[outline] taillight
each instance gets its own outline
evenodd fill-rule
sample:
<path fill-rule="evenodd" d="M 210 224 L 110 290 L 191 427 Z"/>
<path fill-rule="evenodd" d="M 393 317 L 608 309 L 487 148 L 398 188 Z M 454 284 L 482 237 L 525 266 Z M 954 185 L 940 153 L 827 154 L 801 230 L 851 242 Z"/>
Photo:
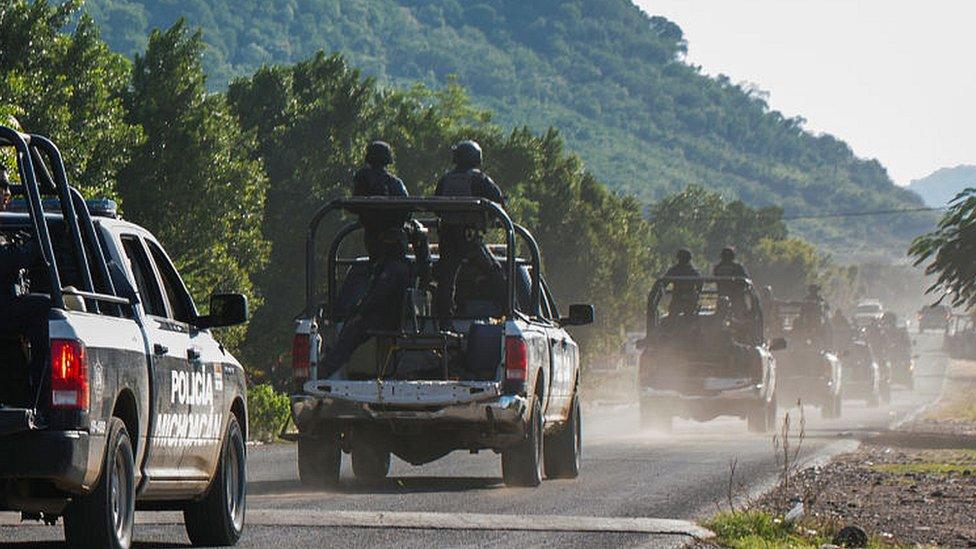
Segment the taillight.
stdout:
<path fill-rule="evenodd" d="M 89 387 L 86 355 L 84 346 L 78 341 L 72 340 L 60 340 L 56 339 L 51 341 L 51 403 L 53 408 L 82 410 L 87 409 L 89 402 Z"/>
<path fill-rule="evenodd" d="M 310 338 L 309 334 L 296 334 L 293 340 L 292 357 L 293 373 L 293 377 L 297 379 L 308 379 L 310 366 Z"/>
<path fill-rule="evenodd" d="M 507 381 L 526 382 L 528 366 L 527 347 L 526 341 L 519 337 L 510 336 L 506 338 L 505 353 L 505 377 Z"/>

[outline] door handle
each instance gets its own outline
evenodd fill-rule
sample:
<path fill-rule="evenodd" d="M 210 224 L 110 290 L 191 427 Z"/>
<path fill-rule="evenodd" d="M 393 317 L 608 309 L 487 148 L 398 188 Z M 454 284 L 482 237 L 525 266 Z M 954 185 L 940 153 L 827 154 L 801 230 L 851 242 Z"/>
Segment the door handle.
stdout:
<path fill-rule="evenodd" d="M 165 355 L 168 353 L 169 349 L 165 346 L 156 342 L 153 346 L 153 350 L 154 354 L 158 356 Z"/>
<path fill-rule="evenodd" d="M 190 361 L 199 361 L 201 357 L 200 351 L 194 348 L 189 348 L 187 351 L 187 356 Z"/>

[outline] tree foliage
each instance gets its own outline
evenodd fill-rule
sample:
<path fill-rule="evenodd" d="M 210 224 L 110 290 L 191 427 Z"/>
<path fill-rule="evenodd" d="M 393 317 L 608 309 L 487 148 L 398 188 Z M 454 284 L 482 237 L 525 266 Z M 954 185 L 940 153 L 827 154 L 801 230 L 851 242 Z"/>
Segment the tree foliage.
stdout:
<path fill-rule="evenodd" d="M 132 153 L 118 181 L 118 190 L 123 200 L 125 214 L 150 230 L 167 246 L 198 303 L 205 303 L 211 290 L 242 291 L 254 296 L 250 276 L 263 266 L 267 257 L 267 243 L 260 237 L 267 179 L 262 164 L 249 156 L 253 145 L 230 114 L 223 96 L 207 94 L 199 57 L 203 47 L 199 33 L 189 34 L 180 21 L 166 32 L 152 32 L 146 53 L 135 57 L 130 87 L 124 95 L 128 122 L 142 128 L 146 138 Z"/>
<path fill-rule="evenodd" d="M 71 176 L 91 193 L 119 197 L 126 217 L 152 230 L 172 254 L 198 303 L 214 290 L 245 290 L 261 305 L 248 329 L 230 333 L 229 344 L 239 347 L 253 377 L 275 379 L 274 366 L 287 356 L 293 318 L 304 306 L 304 236 L 311 214 L 326 201 L 350 193 L 352 172 L 360 165 L 365 144 L 379 137 L 392 143 L 398 157 L 394 168 L 413 194 L 427 194 L 450 164 L 450 145 L 467 137 L 483 143 L 487 169 L 507 194 L 510 215 L 536 235 L 554 295 L 562 305 L 584 301 L 598 306 L 597 324 L 576 334 L 589 358 L 614 349 L 627 329 L 639 328 L 645 294 L 678 245 L 690 247 L 705 261 L 714 260 L 721 246 L 734 244 L 760 280 L 788 280 L 795 285 L 819 277 L 825 262 L 807 242 L 790 237 L 778 207 L 755 208 L 698 185 L 682 188 L 649 207 L 605 187 L 553 128 L 538 134 L 523 124 L 504 131 L 488 110 L 475 106 L 462 85 L 463 76 L 435 88 L 416 83 L 404 89 L 391 88 L 351 67 L 342 56 L 319 52 L 292 65 L 263 66 L 251 75 L 234 81 L 225 93 L 208 93 L 201 57 L 205 48 L 201 33 L 188 31 L 181 19 L 164 31 L 152 31 L 132 64 L 108 51 L 90 20 L 83 17 L 69 33 L 60 32 L 77 4 L 52 5 L 39 0 L 17 3 L 0 15 L 1 40 L 14 49 L 0 50 L 0 116 L 18 116 L 28 131 L 50 134 L 63 147 Z M 666 59 L 681 55 L 680 29 L 664 20 L 653 21 L 654 36 L 639 53 Z M 486 3 L 473 7 L 479 18 L 502 18 Z M 570 19 L 591 12 L 570 4 L 561 8 Z M 469 12 L 450 9 L 441 15 L 455 21 Z M 340 221 L 335 220 L 321 232 L 326 242 Z M 55 86 L 40 95 L 27 92 L 35 85 Z M 674 47 L 651 47 L 665 36 Z M 74 53 L 71 64 L 57 57 Z"/>
<path fill-rule="evenodd" d="M 216 0 L 204 1 L 88 0 L 88 9 L 103 26 L 115 50 L 133 54 L 143 47 L 138 38 L 154 27 L 165 28 L 181 15 L 202 28 L 209 47 L 203 59 L 217 89 L 265 64 L 296 63 L 320 50 L 342 52 L 350 62 L 385 84 L 401 85 L 418 82 L 437 88 L 453 79 L 471 91 L 477 105 L 493 110 L 505 126 L 560 127 L 570 149 L 583 156 L 591 172 L 617 190 L 651 203 L 694 183 L 755 206 L 777 205 L 790 215 L 887 209 L 921 205 L 917 196 L 894 185 L 878 161 L 857 159 L 847 144 L 830 135 L 816 135 L 804 130 L 803 118 L 790 118 L 770 108 L 763 93 L 725 76 L 709 77 L 682 59 L 689 46 L 680 27 L 665 18 L 648 16 L 629 0 L 551 0 L 531 2 L 520 0 Z M 863 220 L 807 220 L 791 224 L 795 231 L 844 255 L 891 253 L 900 255 L 911 238 L 935 224 L 933 215 L 918 213 L 897 223 L 864 228 Z"/>
<path fill-rule="evenodd" d="M 976 305 L 976 223 L 976 189 L 970 188 L 960 193 L 952 202 L 950 207 L 939 223 L 937 229 L 916 239 L 909 250 L 909 254 L 914 256 L 916 266 L 928 263 L 925 268 L 926 275 L 935 275 L 936 279 L 934 283 L 929 289 L 930 293 L 945 293 L 938 300 L 948 299 L 956 306 L 963 306 L 970 308 Z"/>
<path fill-rule="evenodd" d="M 68 159 L 66 163 L 69 179 L 89 196 L 113 196 L 115 179 L 140 137 L 139 128 L 125 121 L 120 97 L 127 84 L 128 64 L 124 57 L 110 52 L 90 17 L 83 16 L 70 34 L 61 33 L 82 2 L 75 0 L 54 6 L 45 1 L 12 0 L 0 6 L 0 106 L 17 119 L 25 130 L 53 138 Z"/>

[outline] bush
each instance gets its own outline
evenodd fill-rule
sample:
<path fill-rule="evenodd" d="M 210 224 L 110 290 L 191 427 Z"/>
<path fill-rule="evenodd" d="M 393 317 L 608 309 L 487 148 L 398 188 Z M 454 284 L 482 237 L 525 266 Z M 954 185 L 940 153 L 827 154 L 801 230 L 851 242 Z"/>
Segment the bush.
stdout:
<path fill-rule="evenodd" d="M 275 440 L 289 418 L 290 414 L 289 398 L 284 394 L 276 392 L 270 384 L 260 384 L 251 388 L 248 393 L 248 409 L 251 440 L 256 440 L 266 442 L 271 442 Z"/>

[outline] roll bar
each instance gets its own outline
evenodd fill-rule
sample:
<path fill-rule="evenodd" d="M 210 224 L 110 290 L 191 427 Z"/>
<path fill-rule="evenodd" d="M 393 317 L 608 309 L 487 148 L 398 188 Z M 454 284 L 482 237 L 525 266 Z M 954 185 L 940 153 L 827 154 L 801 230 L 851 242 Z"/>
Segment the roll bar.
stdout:
<path fill-rule="evenodd" d="M 53 142 L 43 136 L 23 133 L 0 124 L 0 146 L 12 146 L 16 152 L 18 169 L 21 184 L 13 186 L 12 191 L 25 195 L 34 235 L 39 245 L 49 278 L 52 306 L 64 310 L 64 293 L 71 293 L 89 300 L 92 311 L 99 312 L 99 302 L 115 304 L 129 303 L 117 295 L 105 259 L 104 251 L 96 234 L 88 207 L 79 191 L 69 185 L 61 153 Z M 50 235 L 41 198 L 42 193 L 56 194 L 80 275 L 79 290 L 68 292 L 62 287 L 58 265 Z M 84 243 L 86 239 L 90 242 L 90 246 L 100 277 L 112 293 L 108 294 L 98 293 L 94 285 L 89 260 Z M 44 157 L 45 156 L 54 173 L 49 173 Z"/>
<path fill-rule="evenodd" d="M 696 283 L 700 286 L 707 283 L 736 282 L 743 285 L 743 290 L 752 294 L 758 303 L 758 298 L 751 278 L 730 276 L 662 276 L 656 280 L 648 296 L 646 315 L 646 330 L 649 334 L 651 329 L 657 325 L 657 310 L 667 285 L 676 282 L 685 282 Z M 761 307 L 756 312 L 759 322 L 763 322 Z"/>
<path fill-rule="evenodd" d="M 515 310 L 515 283 L 516 264 L 515 235 L 521 236 L 529 246 L 533 268 L 532 285 L 532 305 L 537 315 L 541 309 L 540 290 L 541 257 L 537 242 L 525 228 L 515 224 L 500 205 L 482 198 L 450 198 L 432 197 L 416 198 L 360 197 L 333 200 L 318 210 L 310 222 L 306 244 L 306 296 L 305 315 L 312 315 L 319 301 L 316 286 L 316 239 L 321 224 L 326 215 L 339 210 L 355 214 L 365 210 L 439 214 L 453 212 L 483 213 L 499 221 L 506 234 L 506 267 L 508 284 L 504 314 L 509 315 Z M 331 318 L 336 289 L 336 269 L 339 249 L 343 240 L 361 227 L 357 221 L 343 226 L 333 238 L 328 254 L 328 313 Z M 439 220 L 421 220 L 426 227 L 438 226 Z"/>

